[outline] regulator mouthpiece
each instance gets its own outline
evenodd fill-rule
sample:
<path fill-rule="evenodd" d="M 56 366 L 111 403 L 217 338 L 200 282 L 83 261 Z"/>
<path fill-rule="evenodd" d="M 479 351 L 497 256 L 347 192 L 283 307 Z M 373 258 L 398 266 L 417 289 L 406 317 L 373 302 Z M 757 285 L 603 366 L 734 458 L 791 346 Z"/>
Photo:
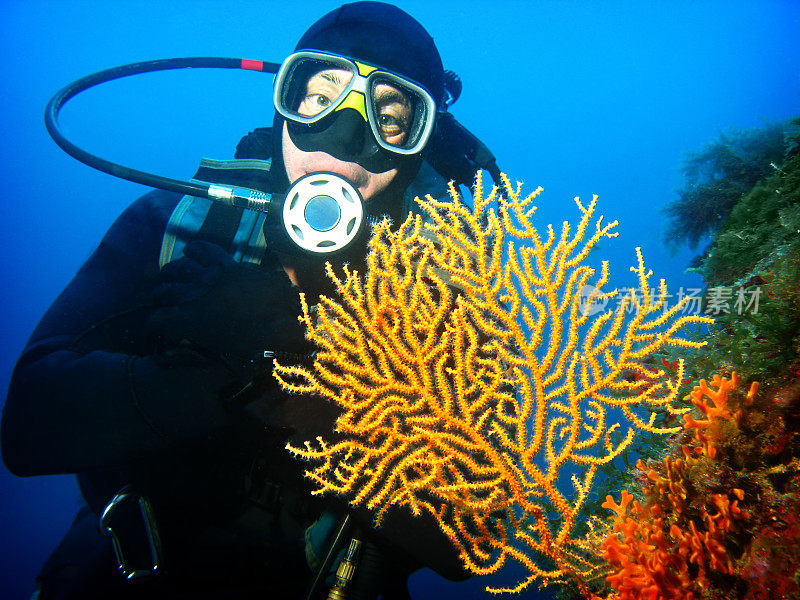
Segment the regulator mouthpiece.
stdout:
<path fill-rule="evenodd" d="M 319 172 L 306 175 L 295 182 L 287 192 L 282 211 L 282 223 L 287 234 L 293 243 L 306 252 L 318 255 L 331 255 L 344 249 L 362 233 L 365 222 L 363 203 L 360 193 L 350 182 L 336 174 L 325 172 Z"/>

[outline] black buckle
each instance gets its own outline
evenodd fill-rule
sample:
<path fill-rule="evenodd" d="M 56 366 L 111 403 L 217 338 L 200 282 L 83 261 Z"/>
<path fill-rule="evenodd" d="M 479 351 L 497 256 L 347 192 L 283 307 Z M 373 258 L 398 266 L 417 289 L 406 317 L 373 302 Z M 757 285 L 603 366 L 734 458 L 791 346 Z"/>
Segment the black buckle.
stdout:
<path fill-rule="evenodd" d="M 120 573 L 129 581 L 152 577 L 160 574 L 162 570 L 162 549 L 160 537 L 151 504 L 146 497 L 131 490 L 130 486 L 124 486 L 104 508 L 100 521 L 100 529 L 112 538 L 114 552 Z"/>

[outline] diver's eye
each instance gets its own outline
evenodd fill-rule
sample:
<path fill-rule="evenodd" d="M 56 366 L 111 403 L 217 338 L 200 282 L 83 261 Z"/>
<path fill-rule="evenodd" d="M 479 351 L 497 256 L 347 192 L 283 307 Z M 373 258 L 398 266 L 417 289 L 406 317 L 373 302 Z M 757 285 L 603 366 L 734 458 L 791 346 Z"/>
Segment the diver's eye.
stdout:
<path fill-rule="evenodd" d="M 405 123 L 399 118 L 389 114 L 382 114 L 379 118 L 381 131 L 390 132 L 398 132 L 405 129 Z"/>
<path fill-rule="evenodd" d="M 329 97 L 321 93 L 313 93 L 305 96 L 300 104 L 298 111 L 301 115 L 309 117 L 317 115 L 331 105 L 332 101 Z"/>
<path fill-rule="evenodd" d="M 384 114 L 380 116 L 381 127 L 399 127 L 400 123 L 398 119 L 390 115 Z"/>
<path fill-rule="evenodd" d="M 387 142 L 394 145 L 398 145 L 403 142 L 407 131 L 407 124 L 405 120 L 399 116 L 394 115 L 390 113 L 384 112 L 378 118 L 381 137 Z"/>
<path fill-rule="evenodd" d="M 328 69 L 319 72 L 310 77 L 305 85 L 305 92 L 297 109 L 298 114 L 307 117 L 314 117 L 338 101 L 346 89 L 349 82 L 352 78 L 352 73 L 346 70 L 338 69 Z"/>
<path fill-rule="evenodd" d="M 383 140 L 389 144 L 399 146 L 404 143 L 412 116 L 412 101 L 404 90 L 382 79 L 373 80 L 372 95 L 374 111 L 377 116 L 377 127 Z"/>

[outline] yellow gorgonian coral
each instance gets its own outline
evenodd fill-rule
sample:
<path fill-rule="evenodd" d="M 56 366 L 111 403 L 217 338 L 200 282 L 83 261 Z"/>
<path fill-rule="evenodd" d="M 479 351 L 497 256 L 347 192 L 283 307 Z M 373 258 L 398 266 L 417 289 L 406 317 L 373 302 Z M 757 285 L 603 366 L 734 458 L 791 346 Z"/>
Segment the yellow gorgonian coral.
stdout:
<path fill-rule="evenodd" d="M 319 350 L 312 369 L 276 364 L 276 376 L 286 391 L 319 394 L 340 406 L 336 440 L 320 439 L 289 451 L 311 462 L 307 472 L 320 493 L 334 492 L 376 511 L 377 524 L 391 507 L 430 513 L 457 548 L 466 567 L 475 574 L 495 573 L 510 558 L 526 566 L 530 575 L 514 587 L 489 591 L 519 591 L 535 580 L 545 585 L 571 577 L 578 581 L 593 574 L 594 562 L 586 558 L 573 531 L 598 469 L 629 448 L 637 429 L 660 434 L 674 430 L 655 426 L 656 410 L 678 413 L 679 385 L 684 376 L 682 361 L 673 375 L 654 371 L 648 361 L 654 353 L 669 346 L 698 347 L 678 334 L 688 323 L 710 320 L 683 314 L 687 299 L 669 308 L 664 280 L 655 294 L 637 248 L 638 289 L 605 291 L 609 266 L 603 261 L 599 275 L 585 260 L 599 240 L 615 236 L 616 222 L 593 221 L 597 197 L 586 207 L 576 198 L 581 218 L 575 230 L 565 221 L 558 236 L 550 225 L 543 237 L 532 222 L 536 192 L 525 196 L 504 177 L 504 189 L 484 194 L 479 173 L 473 192 L 474 209 L 468 208 L 452 185 L 449 198 L 417 200 L 430 219 L 410 216 L 396 231 L 386 221 L 377 226 L 370 241 L 366 273 L 326 271 L 337 287 L 338 299 L 323 297 L 313 310 L 303 301 L 303 322 Z"/>

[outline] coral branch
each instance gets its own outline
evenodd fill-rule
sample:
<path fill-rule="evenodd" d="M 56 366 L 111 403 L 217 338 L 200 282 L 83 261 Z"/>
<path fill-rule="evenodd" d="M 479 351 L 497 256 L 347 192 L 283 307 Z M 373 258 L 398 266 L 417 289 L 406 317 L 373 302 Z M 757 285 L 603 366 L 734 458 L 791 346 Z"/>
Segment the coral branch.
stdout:
<path fill-rule="evenodd" d="M 681 414 L 678 392 L 683 375 L 682 362 L 673 377 L 666 371 L 651 372 L 647 360 L 660 349 L 701 345 L 678 337 L 687 324 L 710 319 L 680 315 L 688 299 L 666 310 L 664 282 L 656 295 L 650 292 L 650 272 L 636 249 L 638 290 L 623 297 L 614 310 L 604 310 L 605 303 L 620 296 L 617 290 L 604 291 L 610 276 L 604 261 L 599 273 L 585 262 L 598 241 L 616 236 L 616 223 L 595 219 L 596 196 L 586 207 L 576 198 L 581 220 L 574 229 L 565 221 L 558 236 L 550 226 L 544 238 L 533 224 L 533 201 L 541 189 L 526 196 L 504 176 L 504 187 L 484 194 L 480 173 L 474 186 L 474 210 L 469 209 L 452 185 L 449 200 L 417 199 L 428 220 L 411 216 L 394 232 L 387 221 L 375 226 L 364 276 L 348 269 L 339 277 L 329 268 L 339 299 L 324 298 L 314 310 L 302 304 L 308 337 L 320 347 L 313 370 L 276 364 L 275 375 L 289 392 L 316 393 L 337 403 L 343 411 L 336 425 L 341 440 L 332 445 L 322 440 L 289 451 L 312 463 L 307 472 L 320 493 L 333 492 L 375 510 L 378 523 L 390 508 L 404 506 L 413 513 L 429 512 L 458 550 L 465 566 L 476 574 L 494 573 L 511 558 L 525 566 L 531 575 L 516 586 L 490 591 L 519 591 L 535 581 L 545 585 L 569 578 L 580 582 L 597 568 L 574 535 L 598 467 L 627 451 L 638 429 L 661 434 L 678 430 L 654 426 L 654 409 Z M 648 377 L 632 380 L 631 373 Z"/>

